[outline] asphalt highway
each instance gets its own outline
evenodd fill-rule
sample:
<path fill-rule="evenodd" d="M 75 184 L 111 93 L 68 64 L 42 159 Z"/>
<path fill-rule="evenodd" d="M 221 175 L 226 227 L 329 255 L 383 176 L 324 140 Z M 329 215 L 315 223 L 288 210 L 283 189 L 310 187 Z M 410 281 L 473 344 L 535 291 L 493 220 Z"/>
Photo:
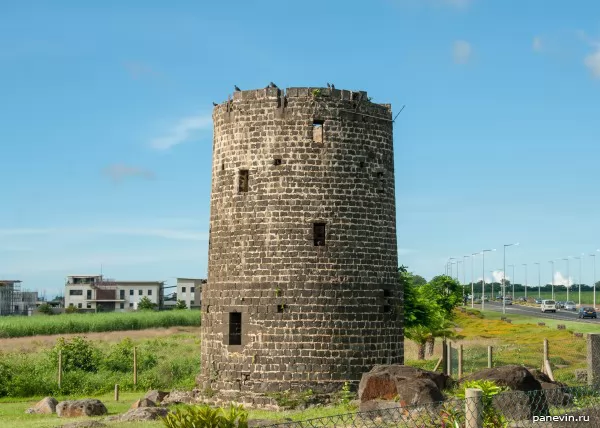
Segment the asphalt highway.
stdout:
<path fill-rule="evenodd" d="M 506 305 L 506 314 L 516 314 L 527 315 L 542 318 L 557 319 L 571 321 L 586 322 L 599 323 L 598 319 L 587 318 L 583 320 L 579 319 L 577 311 L 569 311 L 562 309 L 557 309 L 557 313 L 548 312 L 542 313 L 539 307 L 522 306 L 517 304 Z M 485 302 L 484 306 L 485 310 L 491 310 L 499 312 L 502 312 L 502 302 Z M 476 303 L 475 308 L 477 309 L 481 309 L 481 305 Z M 469 303 L 466 307 L 470 307 Z"/>

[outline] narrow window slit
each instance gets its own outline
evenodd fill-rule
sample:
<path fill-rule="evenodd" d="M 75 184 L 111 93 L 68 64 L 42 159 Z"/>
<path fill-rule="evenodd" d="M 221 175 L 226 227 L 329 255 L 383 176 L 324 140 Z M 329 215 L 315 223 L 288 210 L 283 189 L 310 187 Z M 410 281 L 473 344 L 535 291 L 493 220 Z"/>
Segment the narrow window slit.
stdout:
<path fill-rule="evenodd" d="M 242 314 L 238 312 L 233 312 L 229 314 L 229 345 L 241 345 L 242 327 Z"/>
<path fill-rule="evenodd" d="M 249 184 L 249 171 L 247 170 L 240 170 L 239 173 L 239 183 L 238 192 L 242 193 L 244 192 L 248 192 Z"/>
<path fill-rule="evenodd" d="M 324 125 L 324 121 L 315 119 L 314 121 L 313 119 L 313 141 L 317 143 L 323 143 L 324 139 L 324 131 L 323 133 Z"/>
<path fill-rule="evenodd" d="M 284 313 L 286 311 L 287 307 L 287 305 L 283 304 L 279 304 L 281 305 L 277 305 L 277 312 L 280 313 Z"/>
<path fill-rule="evenodd" d="M 280 158 L 274 158 L 273 163 L 274 166 L 278 166 L 281 165 L 282 161 L 282 159 Z"/>
<path fill-rule="evenodd" d="M 325 228 L 326 224 L 324 223 L 314 223 L 313 228 L 313 234 L 314 246 L 325 246 Z"/>

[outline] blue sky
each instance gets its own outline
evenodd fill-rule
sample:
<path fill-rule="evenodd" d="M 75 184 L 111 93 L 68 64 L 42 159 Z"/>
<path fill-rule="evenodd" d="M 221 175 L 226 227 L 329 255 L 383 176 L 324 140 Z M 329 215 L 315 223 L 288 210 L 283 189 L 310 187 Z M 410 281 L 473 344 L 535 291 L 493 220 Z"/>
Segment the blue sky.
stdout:
<path fill-rule="evenodd" d="M 367 90 L 375 102 L 392 103 L 394 112 L 407 105 L 394 126 L 399 262 L 427 278 L 443 272 L 447 257 L 461 257 L 488 247 L 499 251 L 486 255 L 486 278 L 502 266 L 502 245 L 519 241 L 521 246 L 509 248 L 508 264 L 517 264 L 517 283 L 524 280 L 522 264 L 542 261 L 542 283 L 551 281 L 549 261 L 599 249 L 597 173 L 600 78 L 600 2 L 581 0 L 575 8 L 567 1 L 431 0 L 194 2 L 190 1 L 110 1 L 89 3 L 58 1 L 4 1 L 0 6 L 0 157 L 4 176 L 0 189 L 0 277 L 24 280 L 23 286 L 53 295 L 61 290 L 66 274 L 99 273 L 121 279 L 172 280 L 176 276 L 202 277 L 206 276 L 210 183 L 212 101 L 223 102 L 236 84 L 244 89 L 264 87 L 271 80 L 281 87 L 322 85 L 333 81 L 338 88 Z M 591 282 L 591 257 L 585 257 L 583 282 Z M 558 283 L 566 276 L 566 261 L 556 262 Z M 578 263 L 571 262 L 571 280 L 578 282 Z M 538 284 L 536 267 L 529 265 L 529 281 Z M 476 276 L 481 277 L 481 257 L 475 259 Z"/>

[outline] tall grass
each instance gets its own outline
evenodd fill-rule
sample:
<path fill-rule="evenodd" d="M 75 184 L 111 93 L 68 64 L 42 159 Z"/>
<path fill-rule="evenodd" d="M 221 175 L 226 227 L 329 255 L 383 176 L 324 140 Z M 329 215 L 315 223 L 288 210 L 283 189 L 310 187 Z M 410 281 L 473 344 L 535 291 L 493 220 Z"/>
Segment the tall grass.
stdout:
<path fill-rule="evenodd" d="M 190 310 L 158 312 L 149 311 L 116 313 L 69 314 L 53 315 L 38 315 L 30 317 L 16 316 L 0 317 L 0 338 L 22 337 L 26 336 L 99 332 L 148 329 L 153 328 L 166 328 L 176 326 L 201 326 L 201 312 Z"/>

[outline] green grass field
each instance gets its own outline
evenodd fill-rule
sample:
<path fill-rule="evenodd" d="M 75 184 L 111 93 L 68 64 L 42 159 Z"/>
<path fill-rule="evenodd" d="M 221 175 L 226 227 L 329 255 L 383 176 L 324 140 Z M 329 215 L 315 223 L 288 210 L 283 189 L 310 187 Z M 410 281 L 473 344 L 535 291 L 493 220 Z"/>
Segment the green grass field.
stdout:
<path fill-rule="evenodd" d="M 148 329 L 153 328 L 165 328 L 177 326 L 199 326 L 201 322 L 200 312 L 191 310 L 179 310 L 157 312 L 151 311 L 116 313 L 67 314 L 55 315 L 38 315 L 30 317 L 16 316 L 0 317 L 0 338 L 21 337 L 27 336 L 99 332 Z"/>

